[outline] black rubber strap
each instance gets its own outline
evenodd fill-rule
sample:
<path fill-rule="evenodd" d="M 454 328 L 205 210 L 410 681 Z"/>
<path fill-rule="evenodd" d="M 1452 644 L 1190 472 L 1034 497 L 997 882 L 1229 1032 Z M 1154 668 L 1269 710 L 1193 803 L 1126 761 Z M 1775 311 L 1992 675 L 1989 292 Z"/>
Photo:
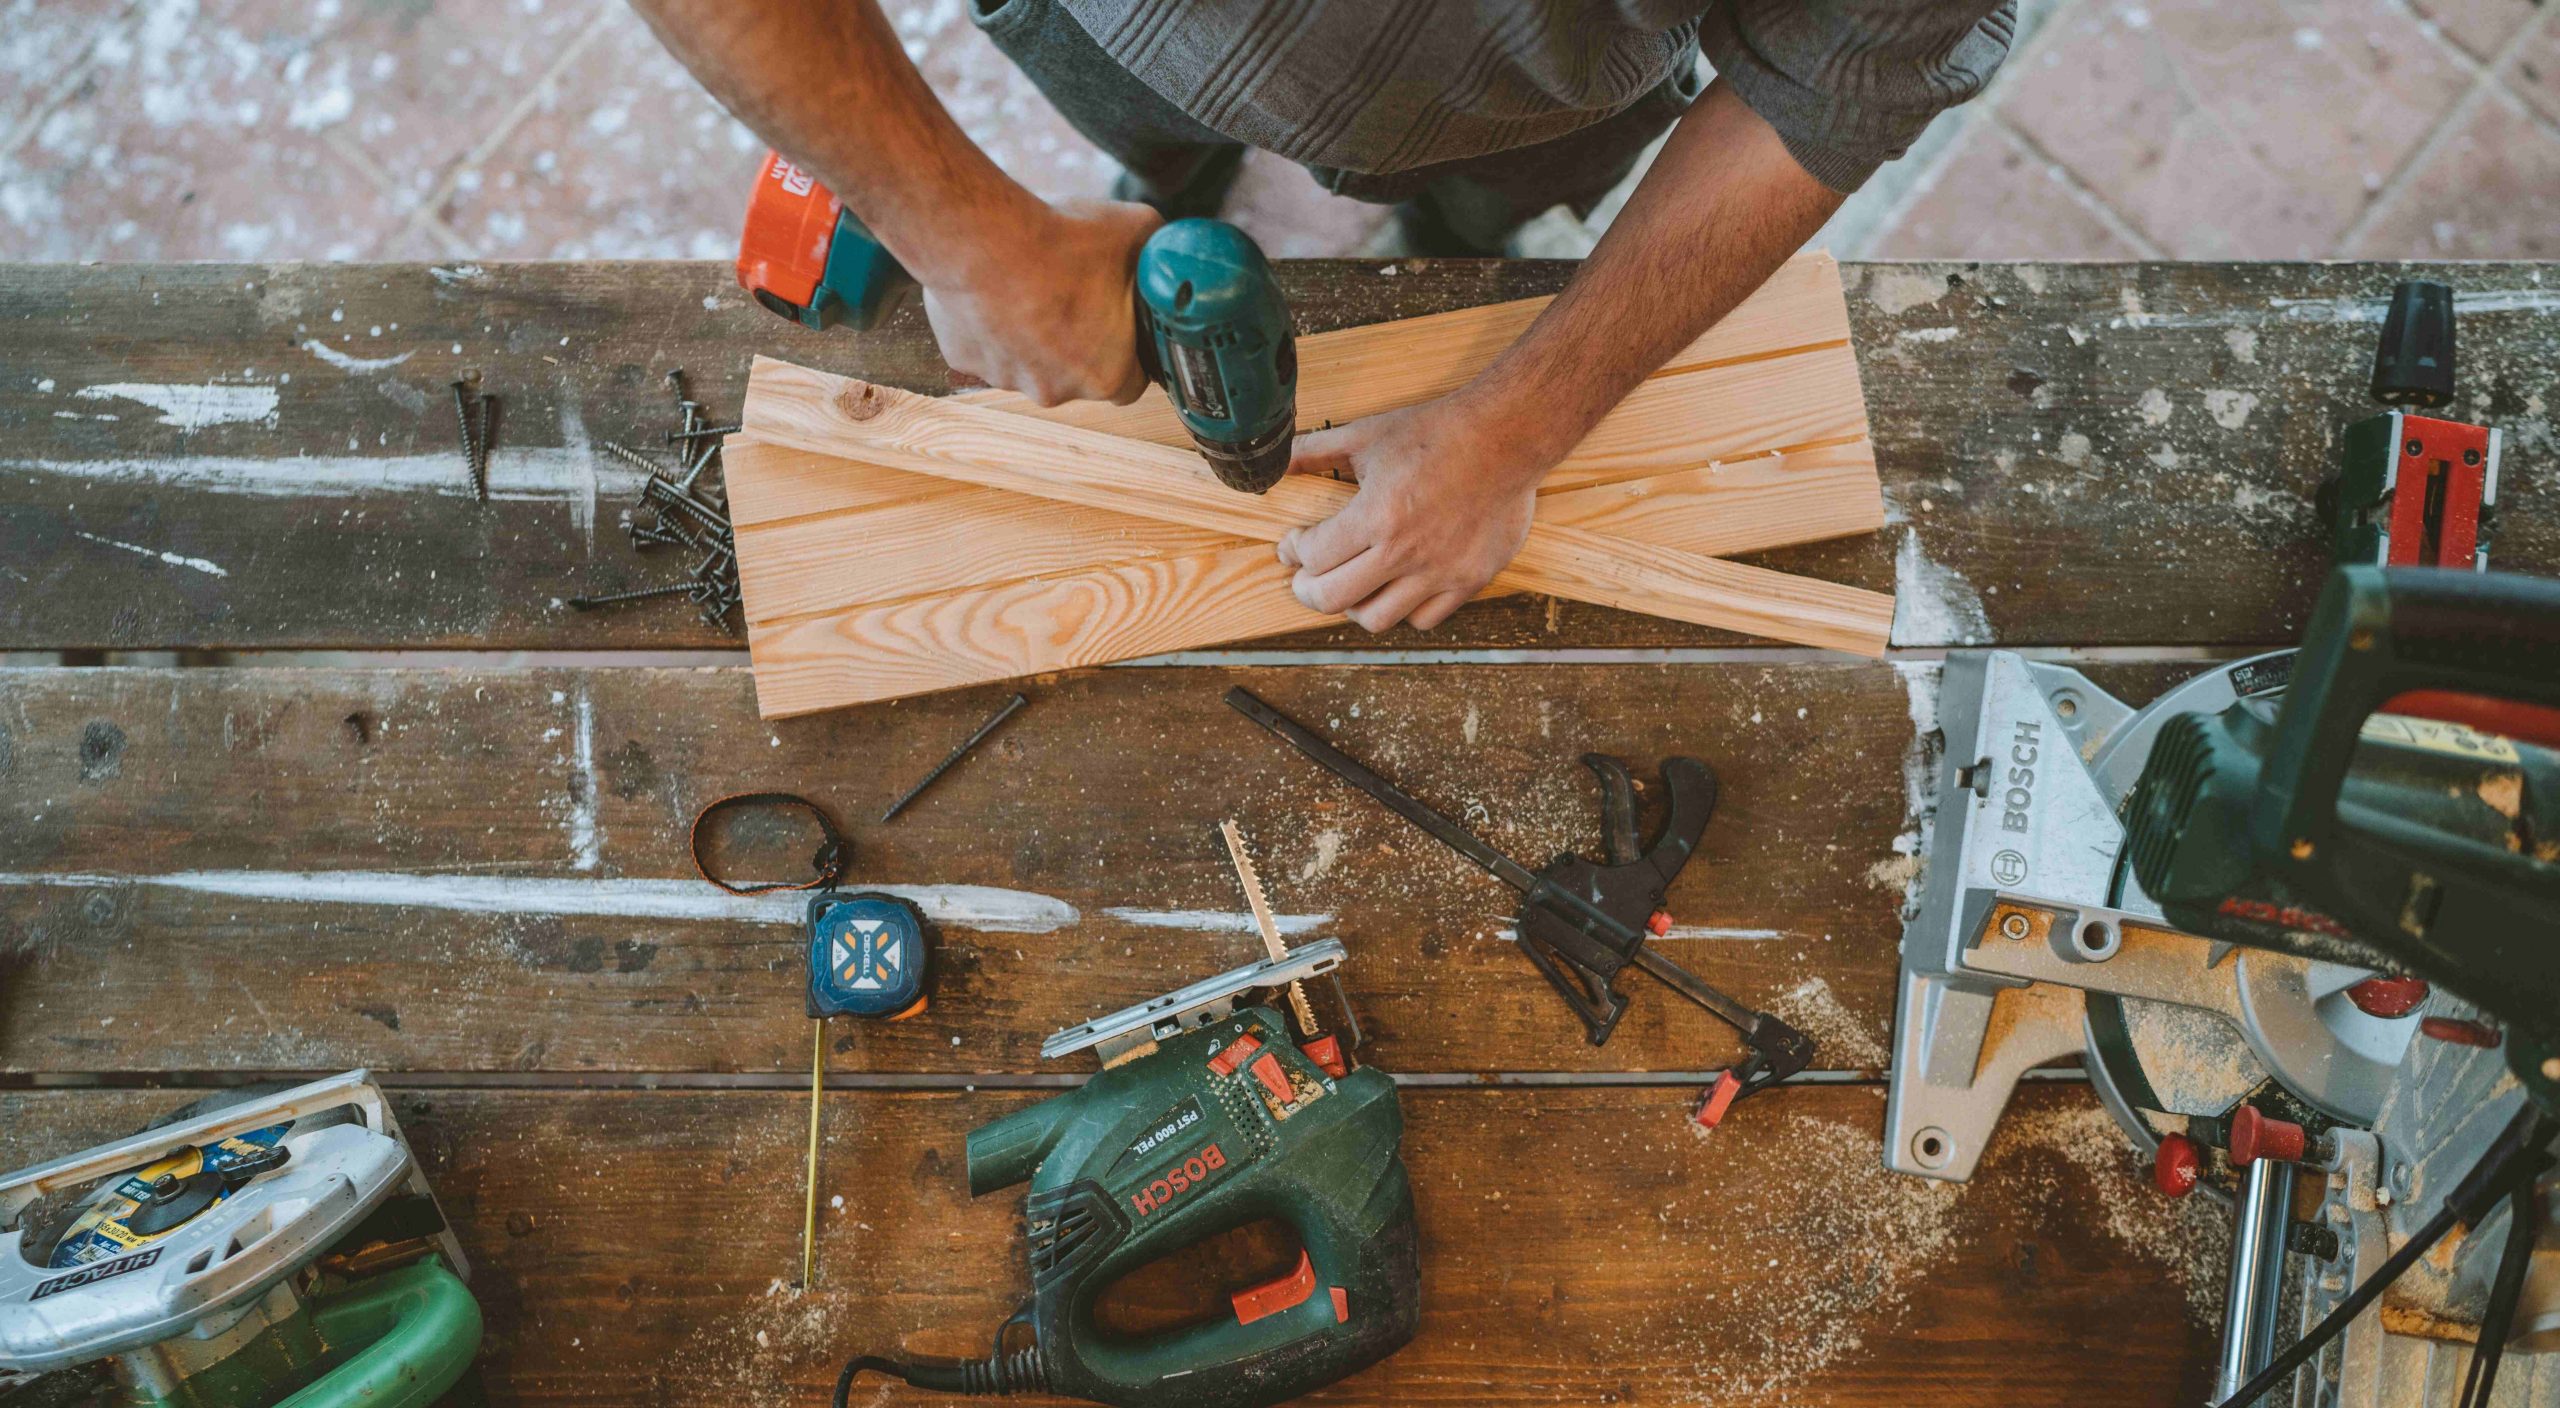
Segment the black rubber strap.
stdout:
<path fill-rule="evenodd" d="M 689 842 L 693 861 L 702 879 L 731 894 L 745 896 L 782 891 L 802 891 L 832 888 L 842 876 L 849 861 L 850 847 L 825 809 L 805 796 L 782 792 L 751 792 L 724 796 L 703 807 L 692 823 Z M 713 874 L 704 860 L 701 843 L 705 823 L 716 814 L 732 808 L 762 805 L 803 808 L 814 818 L 824 838 L 821 846 L 811 860 L 816 876 L 805 882 L 771 882 L 734 885 Z"/>

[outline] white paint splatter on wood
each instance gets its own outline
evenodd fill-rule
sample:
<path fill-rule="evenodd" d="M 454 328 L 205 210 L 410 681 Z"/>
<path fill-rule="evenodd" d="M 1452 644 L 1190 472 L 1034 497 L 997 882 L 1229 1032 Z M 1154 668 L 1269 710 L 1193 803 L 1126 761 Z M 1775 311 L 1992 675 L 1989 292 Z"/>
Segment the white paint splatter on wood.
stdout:
<path fill-rule="evenodd" d="M 575 755 L 569 813 L 569 839 L 572 864 L 581 871 L 595 871 L 601 863 L 601 839 L 598 818 L 598 780 L 595 771 L 593 741 L 594 721 L 592 700 L 582 687 L 576 701 Z"/>
<path fill-rule="evenodd" d="M 1954 645 L 1988 642 L 1992 631 L 1979 594 L 1961 574 L 1929 557 L 1916 529 L 1906 528 L 1896 559 L 1896 608 L 1889 641 L 1896 647 Z"/>
<path fill-rule="evenodd" d="M 2203 403 L 2208 414 L 2218 425 L 2227 430 L 2236 430 L 2244 426 L 2258 403 L 2258 398 L 2254 393 L 2224 389 L 2212 389 L 2203 393 Z"/>
<path fill-rule="evenodd" d="M 458 449 L 439 453 L 385 457 L 337 456 L 254 457 L 206 456 L 131 457 L 89 460 L 0 459 L 0 470 L 44 474 L 97 482 L 131 482 L 269 497 L 345 497 L 372 494 L 412 495 L 423 493 L 472 494 Z M 500 449 L 489 465 L 491 499 L 525 501 L 588 500 L 598 490 L 637 495 L 643 477 L 636 471 L 595 464 L 583 444 L 573 448 Z"/>
<path fill-rule="evenodd" d="M 414 349 L 393 356 L 380 358 L 360 358 L 333 347 L 318 339 L 307 339 L 299 345 L 302 349 L 324 363 L 351 373 L 368 374 L 386 370 L 406 362 L 414 355 Z"/>
<path fill-rule="evenodd" d="M 158 423 L 191 432 L 225 424 L 252 424 L 272 427 L 278 424 L 279 389 L 272 385 L 113 383 L 84 387 L 72 393 L 77 400 L 128 400 L 148 406 L 159 412 Z"/>
<path fill-rule="evenodd" d="M 1257 930 L 1250 912 L 1192 909 L 1154 909 L 1135 907 L 1114 907 L 1103 910 L 1103 916 L 1138 927 L 1212 933 L 1256 934 Z M 1274 914 L 1275 925 L 1283 935 L 1309 934 L 1330 925 L 1335 917 L 1330 913 Z"/>
<path fill-rule="evenodd" d="M 158 560 L 169 565 L 188 568 L 217 577 L 227 577 L 229 572 L 218 564 L 205 559 L 185 556 L 108 538 L 78 530 L 73 530 L 76 536 L 88 541 Z"/>
<path fill-rule="evenodd" d="M 600 917 L 803 924 L 808 896 L 797 892 L 760 896 L 730 896 L 696 879 L 588 879 L 358 871 L 296 872 L 258 871 L 197 871 L 144 875 L 0 873 L 0 887 L 96 888 L 139 887 L 275 902 L 434 909 L 448 912 L 551 917 Z M 1073 925 L 1082 917 L 1074 905 L 1039 893 L 986 885 L 866 885 L 911 901 L 937 923 L 986 933 L 1045 934 Z"/>

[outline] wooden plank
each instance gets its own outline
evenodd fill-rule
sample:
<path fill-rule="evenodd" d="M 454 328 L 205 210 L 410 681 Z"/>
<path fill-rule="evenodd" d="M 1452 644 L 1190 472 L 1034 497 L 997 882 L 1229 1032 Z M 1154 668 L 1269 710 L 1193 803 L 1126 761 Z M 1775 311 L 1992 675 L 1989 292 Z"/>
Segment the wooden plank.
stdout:
<path fill-rule="evenodd" d="M 1925 765 L 1912 720 L 1934 708 L 1932 666 L 1728 664 L 1102 670 L 1033 686 L 1033 705 L 890 826 L 871 818 L 990 711 L 1007 688 L 980 689 L 757 727 L 744 669 L 49 670 L 0 676 L 0 1006 L 0 1072 L 376 1067 L 420 1071 L 714 1071 L 786 1076 L 808 1060 L 799 998 L 798 896 L 732 902 L 695 878 L 684 835 L 700 805 L 738 790 L 795 789 L 833 807 L 856 844 L 851 884 L 913 886 L 943 918 L 942 998 L 922 1018 L 864 1032 L 846 1070 L 1040 1073 L 1043 1034 L 1249 958 L 1256 949 L 1215 824 L 1239 819 L 1292 934 L 1333 933 L 1355 954 L 1347 978 L 1382 1061 L 1402 1071 L 1695 1071 L 1724 1065 L 1734 1045 L 1720 1024 L 1641 979 L 1618 1035 L 1595 1049 L 1509 943 L 1510 893 L 1263 734 L 1220 702 L 1230 684 L 1249 687 L 1528 862 L 1598 846 L 1596 785 L 1576 759 L 1590 749 L 1649 764 L 1675 752 L 1704 758 L 1722 778 L 1719 811 L 1674 892 L 1670 953 L 1708 979 L 1815 1032 L 1827 1068 L 1882 1065 L 1911 836 L 1905 769 Z M 804 874 L 812 838 L 775 823 L 737 870 L 782 878 Z"/>
<path fill-rule="evenodd" d="M 1556 487 L 1576 486 L 1612 456 L 1658 469 L 1664 457 L 1642 449 L 1653 428 L 1648 410 L 1671 393 L 1704 399 L 1723 414 L 1686 414 L 1674 428 L 1679 444 L 1713 459 L 1742 452 L 1718 447 L 1716 437 L 1736 434 L 1735 419 L 1772 415 L 1789 382 L 1810 377 L 1812 357 L 1788 361 L 1789 373 L 1772 376 L 1763 364 L 1821 350 L 1846 351 L 1850 334 L 1837 263 L 1825 252 L 1792 258 L 1727 317 L 1675 355 L 1555 471 Z M 1345 422 L 1442 395 L 1463 386 L 1517 340 L 1551 299 L 1541 297 L 1302 337 L 1298 424 L 1303 428 Z M 1086 401 L 1045 408 L 1018 393 L 996 390 L 962 393 L 965 402 L 1168 446 L 1187 447 L 1191 441 L 1161 390 L 1152 387 L 1128 407 Z M 1755 452 L 1837 434 L 1866 434 L 1862 416 L 1855 429 L 1795 429 L 1779 438 L 1744 438 L 1740 444 Z M 1853 362 L 1845 405 L 1858 404 Z M 1721 378 L 1695 375 L 1715 368 L 1739 373 Z M 1820 405 L 1835 411 L 1845 403 L 1834 393 Z"/>
<path fill-rule="evenodd" d="M 581 617 L 554 603 L 577 590 L 651 583 L 672 569 L 628 553 L 613 531 L 634 487 L 573 445 L 657 435 L 669 421 L 662 372 L 680 364 L 715 412 L 735 410 L 751 355 L 768 353 L 915 390 L 950 385 L 919 315 L 864 336 L 809 334 L 748 305 L 721 262 L 639 264 L 8 266 L 0 281 L 0 649 L 357 647 L 568 648 L 735 645 L 679 603 Z M 1931 610 L 1904 612 L 1903 643 L 2261 645 L 2296 637 L 2324 576 L 2310 505 L 2348 423 L 2364 414 L 2375 319 L 2396 279 L 2442 278 L 2462 289 L 2463 411 L 2507 426 L 2511 469 L 2496 560 L 2515 571 L 2560 573 L 2560 478 L 2539 472 L 2560 392 L 2560 311 L 2546 264 L 1888 264 L 1842 270 L 1880 465 L 1897 521 L 1884 536 L 1761 553 L 1755 564 L 1870 588 L 1925 585 Z M 1572 266 L 1548 261 L 1288 261 L 1277 267 L 1308 333 L 1555 292 Z M 1477 603 L 1429 638 L 1340 627 L 1288 641 L 1331 648 L 1728 645 L 1730 634 L 1533 597 Z M 483 509 L 464 495 L 445 383 L 474 366 L 509 403 L 496 468 L 506 500 Z M 272 386 L 277 418 L 192 425 L 102 387 Z M 221 565 L 222 578 L 82 537 L 79 533 Z M 305 349 L 313 341 L 348 359 L 397 365 L 345 369 Z"/>
<path fill-rule="evenodd" d="M 1540 488 L 1544 497 L 1630 477 L 1743 463 L 1794 450 L 1822 448 L 1860 456 L 1839 462 L 1844 469 L 1871 464 L 1855 359 L 1844 343 L 1812 349 L 1654 378 L 1642 384 L 1561 462 Z M 832 479 L 752 485 L 757 492 L 734 505 L 736 523 L 742 527 L 858 506 L 892 492 L 876 487 L 858 491 Z M 1176 424 L 1162 427 L 1145 418 L 1117 418 L 1083 411 L 1100 403 L 1073 403 L 1044 410 L 1016 397 L 992 402 L 964 394 L 950 400 L 1034 414 L 1041 419 L 1183 449 L 1192 443 Z M 1341 423 L 1354 417 L 1301 401 L 1307 420 Z M 905 498 L 905 481 L 895 481 L 897 498 Z"/>
<path fill-rule="evenodd" d="M 784 363 L 761 361 L 748 398 L 745 422 L 758 438 L 826 452 L 853 452 L 868 462 L 1102 508 L 1139 513 L 1267 541 L 1329 515 L 1350 498 L 1351 486 L 1293 475 L 1262 496 L 1238 494 L 1217 483 L 1193 455 L 839 378 Z M 1682 553 L 1610 540 L 1570 526 L 1539 521 L 1498 584 L 1516 591 L 1536 591 L 1859 653 L 1880 654 L 1892 617 L 1891 603 L 1875 594 Z"/>
<path fill-rule="evenodd" d="M 751 619 L 758 714 L 769 720 L 1176 651 L 1203 645 L 1237 643 L 1321 627 L 1333 618 L 1301 606 L 1290 590 L 1293 571 L 1280 564 L 1266 543 L 1166 557 L 1151 557 L 885 602 L 836 607 L 817 615 Z"/>
<path fill-rule="evenodd" d="M 1958 1189 L 1884 1173 L 1873 1149 L 1881 1092 L 1837 1087 L 1782 1090 L 1705 1141 L 1690 1135 L 1669 1092 L 1625 1089 L 1408 1089 L 1402 1097 L 1425 1261 L 1422 1333 L 1403 1352 L 1312 1402 L 1518 1408 L 1559 1403 L 1954 1405 L 2157 1408 L 2200 1402 L 2208 1385 L 2224 1216 L 2205 1200 L 2165 1201 L 2145 1187 L 2113 1126 L 2083 1087 L 2029 1089 L 1972 1184 Z M 844 1358 L 861 1351 L 974 1356 L 1026 1288 L 1015 1194 L 965 1197 L 963 1132 L 1034 1097 L 1019 1093 L 839 1093 L 829 1097 L 819 1289 L 794 1293 L 805 1100 L 791 1092 L 402 1090 L 394 1104 L 471 1259 L 489 1330 L 481 1368 L 497 1403 L 804 1404 L 822 1399 Z M 7 1162 L 85 1147 L 185 1098 L 85 1091 L 0 1094 Z M 866 1384 L 854 1400 L 937 1405 L 943 1398 Z"/>
<path fill-rule="evenodd" d="M 748 530 L 740 567 L 759 664 L 758 709 L 768 719 L 1202 645 L 1240 642 L 1323 626 L 1332 618 L 1300 607 L 1271 548 L 1200 530 L 886 470 L 740 437 L 731 451 L 738 504 L 817 503 L 833 484 L 860 485 L 843 500 L 870 507 L 775 520 Z M 1878 511 L 1871 465 L 1862 445 L 1760 458 L 1739 465 L 1563 491 L 1543 498 L 1540 511 L 1566 523 L 1589 522 L 1676 550 L 1710 554 L 1873 529 Z M 894 582 L 902 596 L 868 601 L 878 582 Z M 923 492 L 902 496 L 891 483 L 916 483 Z"/>

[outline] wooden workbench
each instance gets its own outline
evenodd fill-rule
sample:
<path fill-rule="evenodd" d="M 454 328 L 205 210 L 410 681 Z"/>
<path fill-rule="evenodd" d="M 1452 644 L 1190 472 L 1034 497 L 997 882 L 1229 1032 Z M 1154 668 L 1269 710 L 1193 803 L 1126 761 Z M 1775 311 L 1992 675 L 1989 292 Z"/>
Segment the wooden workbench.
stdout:
<path fill-rule="evenodd" d="M 2136 698 L 2218 656 L 2291 641 L 2323 576 L 2310 499 L 2362 397 L 2380 295 L 2407 270 L 2366 266 L 1862 266 L 1845 271 L 1893 526 L 1762 561 L 1903 595 L 1895 661 L 1870 664 L 1544 599 L 1481 604 L 1429 637 L 1338 632 L 1035 682 L 1033 707 L 895 825 L 868 819 L 1006 693 L 990 688 L 766 726 L 755 718 L 742 651 L 677 602 L 581 616 L 562 598 L 672 578 L 621 541 L 636 482 L 592 446 L 662 433 L 673 366 L 725 417 L 756 351 L 927 390 L 946 381 L 920 320 L 863 339 L 807 335 L 751 308 L 714 264 L 0 268 L 0 652 L 181 652 L 180 666 L 54 667 L 45 653 L 0 676 L 0 1166 L 71 1151 L 188 1097 L 147 1088 L 368 1065 L 383 1073 L 475 1265 L 499 1401 L 812 1403 L 850 1352 L 974 1353 L 1023 1285 L 1012 1196 L 964 1197 L 962 1134 L 1068 1076 L 1036 1058 L 1041 1035 L 1252 956 L 1215 823 L 1234 815 L 1257 844 L 1277 907 L 1345 940 L 1371 1060 L 1402 1076 L 1427 1259 L 1424 1332 L 1401 1356 L 1323 1396 L 1338 1404 L 2185 1404 L 2203 1397 L 2223 1266 L 2218 1211 L 2154 1196 L 2084 1085 L 2033 1085 L 1967 1188 L 1889 1177 L 1876 1156 L 1898 920 L 1927 774 L 1939 649 L 1984 644 L 2045 649 Z M 1724 1031 L 1643 979 L 1616 1040 L 1594 1050 L 1506 942 L 1507 895 L 1220 707 L 1242 681 L 1530 859 L 1597 841 L 1583 750 L 1703 756 L 1723 775 L 1723 806 L 1676 894 L 1676 957 L 1822 1039 L 1821 1075 L 1747 1103 L 1709 1140 L 1683 1124 L 1695 1074 L 1732 1056 Z M 794 1292 L 807 1035 L 792 900 L 728 902 L 691 876 L 683 829 L 703 801 L 761 787 L 824 797 L 854 829 L 857 881 L 924 887 L 946 914 L 940 997 L 920 1020 L 834 1031 L 821 1289 Z M 2461 267 L 2464 409 L 2508 428 L 2502 563 L 2560 570 L 2550 406 L 2560 398 L 2560 281 L 2546 265 Z M 1284 270 L 1310 331 L 1554 290 L 1566 265 L 1324 263 Z M 447 383 L 470 367 L 505 401 L 490 504 L 466 491 Z"/>

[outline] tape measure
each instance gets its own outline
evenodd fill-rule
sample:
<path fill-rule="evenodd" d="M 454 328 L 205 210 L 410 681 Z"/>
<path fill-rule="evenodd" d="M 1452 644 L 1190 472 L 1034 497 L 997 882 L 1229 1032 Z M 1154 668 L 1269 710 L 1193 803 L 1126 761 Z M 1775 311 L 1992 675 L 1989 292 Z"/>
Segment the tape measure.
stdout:
<path fill-rule="evenodd" d="M 813 1020 L 839 1014 L 902 1020 L 926 1009 L 925 985 L 929 961 L 928 926 L 920 910 L 907 901 L 881 892 L 823 892 L 812 897 L 808 907 L 807 1012 Z"/>

